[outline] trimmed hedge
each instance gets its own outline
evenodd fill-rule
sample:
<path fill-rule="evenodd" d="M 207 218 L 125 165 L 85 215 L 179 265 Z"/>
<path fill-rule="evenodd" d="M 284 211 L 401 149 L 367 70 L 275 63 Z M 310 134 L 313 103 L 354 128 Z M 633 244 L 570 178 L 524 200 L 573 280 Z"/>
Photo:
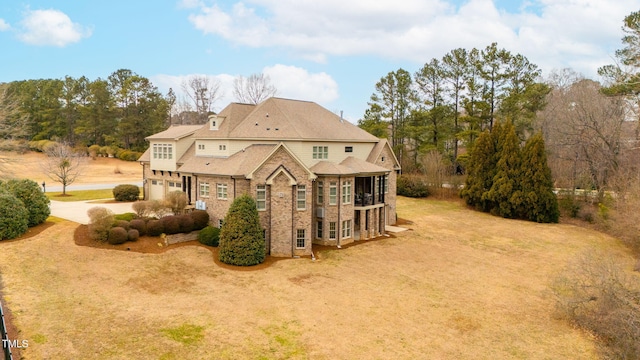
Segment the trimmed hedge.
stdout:
<path fill-rule="evenodd" d="M 146 235 L 147 231 L 147 225 L 145 221 L 141 219 L 135 219 L 130 221 L 129 225 L 130 229 L 134 229 L 138 231 L 139 235 L 142 236 Z"/>
<path fill-rule="evenodd" d="M 209 246 L 216 247 L 219 245 L 219 241 L 220 229 L 216 227 L 211 226 L 207 226 L 201 230 L 198 235 L 198 240 L 201 244 Z"/>
<path fill-rule="evenodd" d="M 123 184 L 115 187 L 113 190 L 114 199 L 117 201 L 135 201 L 139 199 L 140 194 L 140 190 L 137 185 Z"/>
<path fill-rule="evenodd" d="M 164 222 L 160 220 L 149 220 L 146 225 L 147 227 L 147 235 L 150 236 L 159 236 L 164 233 L 165 229 L 164 228 Z"/>
<path fill-rule="evenodd" d="M 114 222 L 114 216 L 112 211 L 106 208 L 102 207 L 93 207 L 86 212 L 90 219 L 88 227 L 89 231 L 89 235 L 93 240 L 100 241 L 107 241 L 108 239 L 109 231 L 112 227 Z"/>
<path fill-rule="evenodd" d="M 193 219 L 190 215 L 185 214 L 177 216 L 180 232 L 184 233 L 188 233 L 194 230 L 194 221 Z"/>
<path fill-rule="evenodd" d="M 164 232 L 169 235 L 180 233 L 180 224 L 177 216 L 173 215 L 169 215 L 171 216 L 166 216 L 162 218 L 161 219 L 162 222 L 164 227 Z"/>
<path fill-rule="evenodd" d="M 210 218 L 209 214 L 204 210 L 195 210 L 190 213 L 194 223 L 194 230 L 199 230 L 204 228 L 208 225 Z"/>
<path fill-rule="evenodd" d="M 108 243 L 114 245 L 122 244 L 126 242 L 128 239 L 128 234 L 127 230 L 121 227 L 114 227 L 109 230 L 108 237 Z"/>

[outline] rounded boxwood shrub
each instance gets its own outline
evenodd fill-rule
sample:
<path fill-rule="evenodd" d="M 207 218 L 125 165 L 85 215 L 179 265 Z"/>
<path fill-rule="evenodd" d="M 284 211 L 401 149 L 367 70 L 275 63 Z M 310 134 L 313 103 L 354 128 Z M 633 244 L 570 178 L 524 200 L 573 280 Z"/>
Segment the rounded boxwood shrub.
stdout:
<path fill-rule="evenodd" d="M 109 230 L 108 241 L 109 244 L 116 245 L 125 243 L 128 239 L 128 234 L 127 230 L 121 227 L 114 227 Z"/>
<path fill-rule="evenodd" d="M 188 233 L 194 230 L 194 222 L 191 216 L 186 214 L 185 214 L 177 216 L 180 232 L 184 233 Z"/>
<path fill-rule="evenodd" d="M 208 226 L 199 231 L 198 237 L 198 241 L 203 244 L 209 246 L 217 247 L 219 245 L 219 241 L 220 229 L 212 226 Z"/>
<path fill-rule="evenodd" d="M 163 223 L 164 227 L 164 232 L 167 234 L 176 234 L 180 232 L 180 225 L 177 216 L 173 215 L 169 215 L 171 216 L 166 216 L 160 219 Z"/>
<path fill-rule="evenodd" d="M 146 225 L 147 227 L 147 235 L 152 236 L 159 236 L 165 232 L 164 227 L 164 222 L 160 220 L 155 220 L 153 219 L 148 221 Z"/>
<path fill-rule="evenodd" d="M 139 234 L 138 230 L 134 229 L 130 229 L 127 233 L 128 237 L 128 241 L 137 241 L 140 235 Z"/>
<path fill-rule="evenodd" d="M 21 180 L 10 180 L 3 185 L 8 191 L 25 204 L 28 214 L 28 226 L 31 227 L 43 223 L 50 216 L 50 209 L 49 207 L 50 201 L 43 192 L 39 184 L 32 180 L 26 179 Z"/>
<path fill-rule="evenodd" d="M 130 227 L 130 225 L 129 221 L 123 220 L 117 220 L 117 218 L 114 222 L 114 227 L 121 227 L 128 231 Z"/>
<path fill-rule="evenodd" d="M 140 191 L 137 185 L 123 184 L 115 187 L 113 190 L 114 199 L 117 201 L 135 201 L 139 199 Z"/>
<path fill-rule="evenodd" d="M 194 223 L 194 230 L 199 230 L 204 228 L 208 225 L 210 218 L 209 214 L 204 210 L 195 210 L 190 213 Z"/>
<path fill-rule="evenodd" d="M 23 202 L 11 194 L 4 190 L 0 190 L 0 240 L 11 239 L 19 236 L 25 233 L 28 230 L 29 214 Z"/>
<path fill-rule="evenodd" d="M 146 235 L 147 231 L 147 225 L 144 220 L 140 219 L 135 219 L 130 221 L 129 225 L 130 229 L 134 229 L 138 231 L 139 235 L 142 236 Z"/>
<path fill-rule="evenodd" d="M 244 266 L 249 266 L 258 264 L 263 262 L 266 256 L 265 241 L 260 223 L 255 200 L 246 194 L 235 199 L 231 205 L 225 218 L 223 226 L 220 233 L 219 249 L 219 260 L 224 263 L 233 265 Z"/>

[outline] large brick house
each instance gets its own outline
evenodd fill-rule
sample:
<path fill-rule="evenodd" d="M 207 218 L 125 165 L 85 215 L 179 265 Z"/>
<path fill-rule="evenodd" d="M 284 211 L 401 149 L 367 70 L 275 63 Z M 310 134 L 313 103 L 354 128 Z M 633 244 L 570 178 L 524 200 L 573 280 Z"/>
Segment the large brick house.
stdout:
<path fill-rule="evenodd" d="M 287 257 L 311 254 L 313 244 L 340 246 L 354 241 L 370 239 L 385 233 L 385 225 L 394 224 L 396 219 L 396 176 L 400 169 L 398 161 L 386 140 L 375 137 L 315 103 L 281 98 L 270 98 L 257 105 L 232 103 L 218 114 L 210 116 L 207 124 L 171 126 L 168 130 L 147 137 L 150 147 L 139 160 L 143 166 L 144 192 L 146 200 L 162 199 L 171 191 L 181 190 L 186 193 L 190 204 L 208 211 L 213 225 L 220 226 L 234 198 L 245 193 L 250 194 L 256 201 L 265 236 L 267 253 L 273 256 Z"/>

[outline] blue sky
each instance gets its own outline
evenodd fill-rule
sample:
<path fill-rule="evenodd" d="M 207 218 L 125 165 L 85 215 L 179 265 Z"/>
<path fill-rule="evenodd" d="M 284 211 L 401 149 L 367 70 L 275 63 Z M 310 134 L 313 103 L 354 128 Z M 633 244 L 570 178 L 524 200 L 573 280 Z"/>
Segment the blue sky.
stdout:
<path fill-rule="evenodd" d="M 219 81 L 224 94 L 213 108 L 220 110 L 233 100 L 232 87 L 234 76 L 265 72 L 278 89 L 278 96 L 315 101 L 334 112 L 344 111 L 345 117 L 354 122 L 363 115 L 376 82 L 384 75 L 401 67 L 413 73 L 425 63 L 456 48 L 483 48 L 493 42 L 513 53 L 521 53 L 547 73 L 555 69 L 571 68 L 595 79 L 597 67 L 614 62 L 613 55 L 620 45 L 622 19 L 631 12 L 640 10 L 640 0 L 348 0 L 248 0 L 242 1 L 182 0 L 129 1 L 25 0 L 5 0 L 0 3 L 0 82 L 28 79 L 74 77 L 105 78 L 117 69 L 126 68 L 150 79 L 164 94 L 170 86 L 179 91 L 182 79 L 193 74 L 210 76 Z"/>

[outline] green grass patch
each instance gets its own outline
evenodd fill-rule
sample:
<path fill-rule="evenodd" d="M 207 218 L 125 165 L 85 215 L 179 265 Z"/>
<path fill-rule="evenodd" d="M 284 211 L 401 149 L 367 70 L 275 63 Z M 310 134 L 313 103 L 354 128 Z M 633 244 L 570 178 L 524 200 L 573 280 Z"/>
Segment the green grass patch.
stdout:
<path fill-rule="evenodd" d="M 67 191 L 64 197 L 61 192 L 47 192 L 46 195 L 50 200 L 70 202 L 75 201 L 83 201 L 103 199 L 113 199 L 113 194 L 112 189 L 101 189 L 97 190 L 89 190 Z"/>
<path fill-rule="evenodd" d="M 167 337 L 175 341 L 188 345 L 196 343 L 204 338 L 204 327 L 191 324 L 185 324 L 174 328 L 161 329 L 161 332 Z"/>
<path fill-rule="evenodd" d="M 44 344 L 46 341 L 46 336 L 42 334 L 34 334 L 31 340 L 36 343 L 39 344 Z"/>

